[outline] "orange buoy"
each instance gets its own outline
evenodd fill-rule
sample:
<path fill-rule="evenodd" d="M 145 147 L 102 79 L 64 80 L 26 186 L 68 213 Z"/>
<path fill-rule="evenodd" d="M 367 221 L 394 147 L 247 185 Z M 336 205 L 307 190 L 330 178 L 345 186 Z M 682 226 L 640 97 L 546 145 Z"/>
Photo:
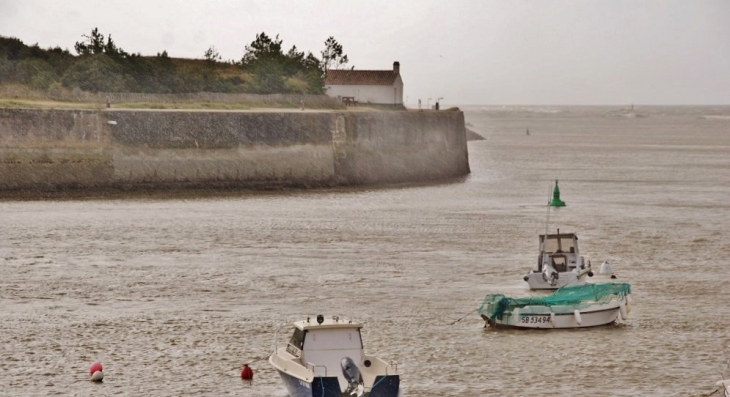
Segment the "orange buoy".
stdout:
<path fill-rule="evenodd" d="M 91 376 L 91 380 L 94 381 L 99 382 L 103 380 L 103 369 L 102 364 L 98 362 L 94 362 L 90 367 L 89 372 Z"/>
<path fill-rule="evenodd" d="M 253 379 L 254 374 L 252 370 L 248 365 L 249 364 L 244 364 L 244 365 L 241 372 L 241 379 L 247 381 L 251 384 Z"/>

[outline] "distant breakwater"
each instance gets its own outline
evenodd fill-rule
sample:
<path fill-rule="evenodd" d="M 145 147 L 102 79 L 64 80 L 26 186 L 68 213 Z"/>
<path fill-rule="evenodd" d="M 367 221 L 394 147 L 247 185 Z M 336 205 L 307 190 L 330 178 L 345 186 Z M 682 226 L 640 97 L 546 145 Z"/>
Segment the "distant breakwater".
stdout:
<path fill-rule="evenodd" d="M 14 192 L 106 188 L 129 190 L 142 189 L 235 187 L 261 189 L 284 187 L 316 187 L 381 184 L 446 180 L 469 173 L 464 117 L 461 111 L 419 111 L 359 112 L 337 111 L 302 112 L 298 111 L 209 111 L 5 109 L 0 109 L 0 190 L 6 194 Z"/>

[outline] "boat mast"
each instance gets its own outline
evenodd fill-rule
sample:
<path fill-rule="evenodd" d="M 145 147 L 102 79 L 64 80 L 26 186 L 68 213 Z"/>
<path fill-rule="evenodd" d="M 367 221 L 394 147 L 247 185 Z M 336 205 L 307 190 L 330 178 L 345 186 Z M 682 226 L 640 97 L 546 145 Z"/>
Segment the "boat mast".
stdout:
<path fill-rule="evenodd" d="M 548 193 L 548 197 L 547 212 L 546 217 L 545 232 L 544 237 L 542 243 L 541 251 L 544 252 L 546 248 L 546 245 L 548 234 L 549 217 L 550 211 L 550 200 L 552 188 L 552 186 L 549 186 Z"/>

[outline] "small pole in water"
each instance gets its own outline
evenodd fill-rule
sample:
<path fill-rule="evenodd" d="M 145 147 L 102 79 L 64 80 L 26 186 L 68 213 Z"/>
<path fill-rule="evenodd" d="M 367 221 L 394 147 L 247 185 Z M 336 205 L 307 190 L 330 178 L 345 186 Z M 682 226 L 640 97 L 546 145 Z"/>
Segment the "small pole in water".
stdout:
<path fill-rule="evenodd" d="M 529 128 L 527 128 L 526 131 L 526 135 L 529 136 L 530 134 Z"/>

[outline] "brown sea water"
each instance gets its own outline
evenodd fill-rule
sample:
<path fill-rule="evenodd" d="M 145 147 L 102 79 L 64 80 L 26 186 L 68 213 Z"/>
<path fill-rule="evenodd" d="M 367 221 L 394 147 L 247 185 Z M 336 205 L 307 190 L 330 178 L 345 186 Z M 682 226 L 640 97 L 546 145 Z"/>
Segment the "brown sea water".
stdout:
<path fill-rule="evenodd" d="M 486 139 L 469 143 L 471 175 L 451 183 L 377 188 L 165 196 L 0 202 L 0 396 L 153 396 L 202 395 L 286 396 L 282 383 L 267 362 L 277 328 L 310 314 L 340 315 L 364 322 L 365 351 L 400 362 L 404 396 L 568 396 L 695 396 L 712 391 L 728 357 L 730 341 L 730 107 L 660 107 L 628 109 L 592 107 L 466 107 L 466 121 Z M 550 229 L 578 233 L 581 251 L 596 266 L 608 258 L 621 280 L 632 283 L 633 301 L 629 324 L 585 330 L 513 331 L 486 329 L 476 313 L 451 323 L 477 308 L 486 292 L 526 293 L 522 277 L 537 258 L 537 235 L 545 230 L 547 195 L 556 178 L 567 207 L 550 212 Z M 87 371 L 92 361 L 102 361 L 106 375 L 103 385 L 89 383 Z M 243 385 L 238 377 L 242 363 L 249 363 L 256 373 L 253 386 Z"/>

